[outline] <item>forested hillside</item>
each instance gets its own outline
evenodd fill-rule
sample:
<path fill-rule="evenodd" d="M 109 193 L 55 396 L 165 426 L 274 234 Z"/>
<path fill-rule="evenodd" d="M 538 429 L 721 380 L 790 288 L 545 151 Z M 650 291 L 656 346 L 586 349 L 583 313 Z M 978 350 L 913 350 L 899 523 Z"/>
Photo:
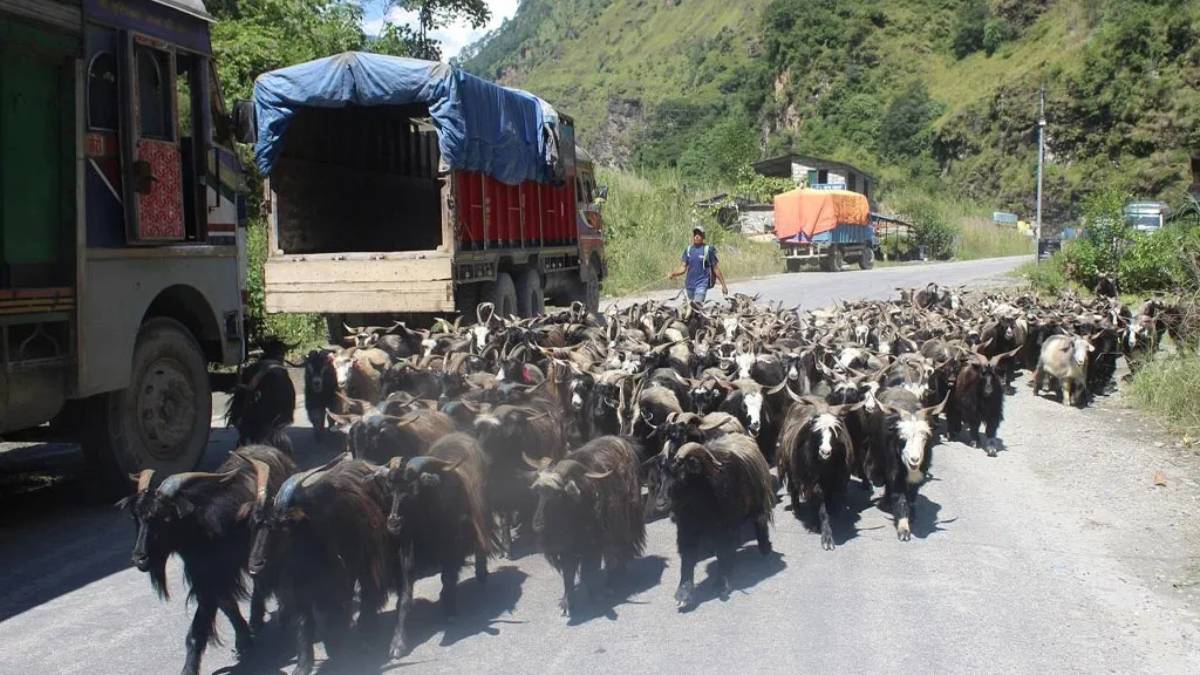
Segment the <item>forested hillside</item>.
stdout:
<path fill-rule="evenodd" d="M 464 65 L 475 73 L 534 91 L 576 116 L 583 142 L 604 161 L 632 167 L 674 166 L 697 180 L 728 180 L 749 161 L 790 149 L 848 160 L 882 177 L 886 187 L 921 185 L 1029 214 L 1033 197 L 1038 89 L 1045 85 L 1048 123 L 1047 216 L 1051 221 L 1072 216 L 1082 198 L 1100 184 L 1143 196 L 1177 201 L 1185 194 L 1189 151 L 1200 147 L 1200 44 L 1200 3 L 1171 0 L 863 0 L 854 3 L 785 0 L 524 0 L 515 17 L 465 54 Z"/>

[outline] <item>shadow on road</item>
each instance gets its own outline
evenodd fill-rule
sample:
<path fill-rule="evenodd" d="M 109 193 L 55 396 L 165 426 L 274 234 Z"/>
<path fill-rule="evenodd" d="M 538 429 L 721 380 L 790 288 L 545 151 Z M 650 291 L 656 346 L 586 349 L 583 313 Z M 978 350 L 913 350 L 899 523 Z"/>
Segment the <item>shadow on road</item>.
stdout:
<path fill-rule="evenodd" d="M 763 557 L 755 545 L 742 547 L 736 554 L 732 579 L 732 585 L 735 593 L 745 594 L 760 582 L 784 570 L 787 566 L 782 554 L 777 550 Z M 693 596 L 694 604 L 690 607 L 683 609 L 683 613 L 689 613 L 705 603 L 720 598 L 717 563 L 714 557 L 706 566 L 705 577 L 695 587 Z"/>
<path fill-rule="evenodd" d="M 611 588 L 608 596 L 598 598 L 595 603 L 589 602 L 586 589 L 577 588 L 578 609 L 570 618 L 568 625 L 573 626 L 580 625 L 601 617 L 614 621 L 619 617 L 615 607 L 625 604 L 640 604 L 631 598 L 659 585 L 668 563 L 665 557 L 652 555 L 638 558 L 627 564 L 623 574 L 618 574 L 611 579 Z"/>

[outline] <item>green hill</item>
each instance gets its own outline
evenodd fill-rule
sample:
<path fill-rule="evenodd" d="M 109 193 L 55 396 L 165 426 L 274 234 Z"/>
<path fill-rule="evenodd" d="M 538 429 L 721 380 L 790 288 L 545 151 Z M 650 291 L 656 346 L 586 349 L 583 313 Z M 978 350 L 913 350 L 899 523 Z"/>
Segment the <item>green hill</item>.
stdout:
<path fill-rule="evenodd" d="M 473 72 L 536 92 L 576 117 L 582 142 L 605 162 L 632 167 L 674 166 L 695 179 L 729 181 L 744 163 L 790 149 L 847 160 L 879 175 L 887 187 L 942 191 L 1028 214 L 1033 209 L 1038 89 L 1045 85 L 1048 121 L 1047 219 L 1070 218 L 1083 195 L 1104 184 L 1142 196 L 1178 201 L 1187 187 L 1188 156 L 1200 147 L 1200 40 L 1200 3 L 1177 0 L 863 0 L 858 2 L 778 0 L 524 0 L 514 18 L 464 54 L 464 65 Z"/>

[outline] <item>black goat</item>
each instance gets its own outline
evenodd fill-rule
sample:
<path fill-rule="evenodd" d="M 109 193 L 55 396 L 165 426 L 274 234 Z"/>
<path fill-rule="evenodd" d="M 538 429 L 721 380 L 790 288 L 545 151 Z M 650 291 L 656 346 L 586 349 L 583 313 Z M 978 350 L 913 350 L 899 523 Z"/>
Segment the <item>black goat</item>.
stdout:
<path fill-rule="evenodd" d="M 777 457 L 780 480 L 786 484 L 794 515 L 800 516 L 799 498 L 803 496 L 805 502 L 817 510 L 822 549 L 833 550 L 834 544 L 828 509 L 845 494 L 852 470 L 857 466 L 854 443 L 843 417 L 863 404 L 831 407 L 821 399 L 809 397 L 795 397 L 795 401 L 786 414 L 781 430 Z"/>
<path fill-rule="evenodd" d="M 694 571 L 706 542 L 716 550 L 722 595 L 727 595 L 732 589 L 731 581 L 740 528 L 748 519 L 754 524 L 760 553 L 767 556 L 771 551 L 769 529 L 774 501 L 774 485 L 766 462 L 752 438 L 737 434 L 730 434 L 704 444 L 690 443 L 680 448 L 669 462 L 667 474 L 672 517 L 676 525 L 678 550 L 681 560 L 681 580 L 674 597 L 682 610 L 694 604 Z"/>
<path fill-rule="evenodd" d="M 539 499 L 534 519 L 534 531 L 538 534 L 543 552 L 562 577 L 564 592 L 559 606 L 564 615 L 575 610 L 576 602 L 574 595 L 576 572 L 595 603 L 602 561 L 610 585 L 628 561 L 642 554 L 645 541 L 645 526 L 640 506 L 639 457 L 630 441 L 614 436 L 603 436 L 589 442 L 556 463 L 545 458 L 538 462 L 527 462 L 538 472 L 533 482 L 533 488 Z"/>
<path fill-rule="evenodd" d="M 989 357 L 973 352 L 967 361 L 958 371 L 946 410 L 947 428 L 950 435 L 958 435 L 964 422 L 973 443 L 978 447 L 983 448 L 990 457 L 996 456 L 995 442 L 997 430 L 1003 418 L 1004 388 L 1005 384 L 1001 371 L 1002 362 L 1019 352 L 1019 347 L 1008 352 Z M 979 436 L 979 427 L 982 423 L 985 428 L 985 436 L 982 443 Z"/>
<path fill-rule="evenodd" d="M 386 529 L 387 512 L 386 499 L 375 477 L 376 466 L 341 455 L 325 465 L 290 477 L 275 496 L 271 507 L 256 524 L 249 569 L 252 575 L 260 574 L 269 564 L 278 564 L 280 611 L 296 623 L 298 662 L 292 675 L 310 675 L 314 662 L 313 648 L 317 613 L 324 615 L 325 644 L 331 658 L 335 659 L 346 653 L 355 588 L 359 588 L 360 628 L 378 618 L 378 612 L 386 600 L 395 558 Z"/>
<path fill-rule="evenodd" d="M 227 425 L 235 427 L 239 431 L 238 445 L 257 444 L 273 445 L 288 454 L 292 454 L 291 442 L 286 433 L 286 428 L 292 424 L 295 405 L 295 389 L 287 369 L 281 361 L 263 358 L 249 365 L 241 371 L 238 382 L 227 404 L 226 415 Z"/>
<path fill-rule="evenodd" d="M 910 514 L 918 487 L 924 480 L 932 461 L 931 445 L 933 436 L 932 419 L 946 407 L 946 399 L 936 406 L 922 408 L 919 400 L 912 392 L 902 389 L 889 389 L 881 392 L 877 398 L 877 410 L 871 417 L 871 423 L 866 471 L 872 482 L 885 486 L 884 500 L 893 502 L 898 538 L 902 541 L 909 541 L 911 537 Z"/>
<path fill-rule="evenodd" d="M 253 633 L 261 624 L 271 579 L 269 573 L 253 585 L 250 624 L 244 620 L 237 603 L 247 596 L 244 578 L 251 546 L 251 528 L 247 520 L 253 506 L 276 492 L 295 467 L 290 458 L 275 448 L 260 445 L 238 448 L 214 473 L 192 472 L 170 475 L 151 491 L 155 471 L 145 469 L 136 478 L 136 492 L 119 503 L 130 512 L 138 528 L 131 561 L 140 571 L 148 573 L 154 590 L 163 600 L 169 597 L 165 566 L 172 553 L 180 556 L 191 599 L 196 600 L 196 608 L 186 640 L 187 652 L 183 675 L 198 674 L 205 646 L 217 639 L 213 626 L 219 609 L 235 628 L 237 653 L 244 655 L 251 645 Z"/>
<path fill-rule="evenodd" d="M 334 365 L 334 351 L 326 349 L 310 351 L 304 361 L 305 408 L 315 435 L 320 435 L 326 430 L 328 412 L 338 413 L 343 412 L 340 403 L 337 375 Z"/>
<path fill-rule="evenodd" d="M 453 433 L 438 440 L 425 455 L 411 458 L 403 463 L 398 457 L 379 470 L 391 495 L 391 509 L 386 526 L 398 545 L 396 580 L 398 596 L 396 626 L 390 649 L 391 658 L 400 658 L 409 652 L 406 619 L 413 600 L 413 584 L 419 576 L 435 572 L 441 574 L 442 590 L 440 600 L 443 613 L 449 621 L 455 616 L 458 576 L 466 558 L 473 555 L 476 579 L 482 584 L 488 578 L 487 559 L 494 551 L 492 516 L 486 502 L 485 481 L 485 458 L 476 440 L 465 433 Z"/>

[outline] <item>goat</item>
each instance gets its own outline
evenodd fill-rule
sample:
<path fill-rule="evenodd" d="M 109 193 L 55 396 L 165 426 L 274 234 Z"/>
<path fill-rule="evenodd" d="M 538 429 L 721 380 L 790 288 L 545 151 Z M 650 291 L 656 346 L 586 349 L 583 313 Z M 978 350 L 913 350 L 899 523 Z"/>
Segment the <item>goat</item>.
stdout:
<path fill-rule="evenodd" d="M 1046 377 L 1054 378 L 1063 393 L 1064 401 L 1072 405 L 1085 406 L 1089 396 L 1087 376 L 1089 354 L 1095 349 L 1086 337 L 1071 335 L 1055 335 L 1046 339 L 1042 345 L 1040 358 L 1033 377 L 1033 394 L 1037 396 Z"/>
<path fill-rule="evenodd" d="M 243 369 L 239 377 L 239 382 L 228 400 L 226 412 L 226 423 L 238 429 L 238 445 L 257 444 L 270 444 L 291 455 L 292 447 L 285 428 L 292 424 L 295 405 L 295 389 L 287 369 L 280 360 L 262 358 Z"/>
<path fill-rule="evenodd" d="M 310 351 L 304 360 L 304 390 L 306 411 L 315 435 L 321 435 L 326 429 L 328 412 L 341 413 L 337 375 L 334 365 L 334 351 L 326 349 Z"/>
<path fill-rule="evenodd" d="M 526 460 L 537 472 L 532 485 L 539 498 L 534 520 L 534 531 L 538 534 L 542 550 L 551 564 L 562 576 L 564 592 L 559 606 L 564 616 L 574 612 L 577 606 L 575 595 L 575 579 L 577 570 L 581 584 L 587 588 L 591 600 L 595 603 L 602 561 L 610 585 L 628 561 L 642 554 L 645 543 L 645 525 L 640 506 L 639 461 L 637 452 L 629 441 L 615 436 L 604 436 L 594 439 L 557 462 L 545 457 L 538 462 Z"/>
<path fill-rule="evenodd" d="M 876 399 L 878 409 L 872 417 L 866 469 L 872 482 L 885 486 L 884 501 L 892 501 L 898 539 L 909 542 L 911 535 L 910 516 L 917 489 L 924 479 L 932 462 L 931 446 L 933 430 L 930 420 L 942 412 L 948 401 L 926 408 L 921 408 L 919 399 L 909 391 L 902 389 L 886 389 Z"/>
<path fill-rule="evenodd" d="M 1003 418 L 1004 382 L 1000 372 L 1001 363 L 1016 354 L 1021 348 L 1017 348 L 990 358 L 978 353 L 973 353 L 967 362 L 959 369 L 954 381 L 954 386 L 946 411 L 948 434 L 957 435 L 965 422 L 971 441 L 978 447 L 983 448 L 989 457 L 995 457 L 997 452 L 995 444 L 997 430 Z M 985 436 L 981 444 L 978 428 L 982 423 L 985 427 Z"/>
<path fill-rule="evenodd" d="M 802 495 L 806 503 L 817 509 L 822 548 L 833 551 L 834 545 L 828 510 L 835 500 L 844 496 L 852 470 L 856 465 L 854 444 L 842 416 L 863 405 L 830 406 L 820 398 L 793 396 L 795 401 L 785 416 L 780 433 L 777 460 L 780 480 L 787 486 L 794 515 L 799 516 L 799 499 Z"/>
<path fill-rule="evenodd" d="M 438 440 L 425 455 L 409 458 L 405 463 L 396 457 L 378 471 L 391 495 L 391 508 L 386 526 L 398 545 L 396 585 L 398 594 L 396 627 L 390 648 L 391 658 L 400 658 L 409 652 L 406 621 L 413 599 L 413 585 L 418 576 L 435 571 L 440 572 L 442 585 L 440 601 L 442 611 L 447 620 L 452 620 L 457 610 L 457 587 L 459 572 L 468 556 L 474 556 L 475 579 L 482 584 L 488 579 L 487 559 L 494 551 L 492 517 L 486 501 L 485 458 L 476 440 L 465 433 L 452 433 Z"/>
<path fill-rule="evenodd" d="M 766 556 L 772 551 L 769 530 L 774 502 L 774 485 L 767 463 L 751 437 L 731 433 L 704 444 L 689 443 L 680 448 L 668 464 L 667 476 L 672 518 L 676 526 L 678 552 L 681 559 L 681 578 L 675 597 L 681 611 L 694 605 L 694 571 L 705 543 L 711 544 L 717 555 L 719 581 L 723 597 L 732 590 L 732 574 L 740 527 L 747 519 L 754 524 L 759 551 Z"/>
<path fill-rule="evenodd" d="M 311 675 L 314 662 L 315 617 L 318 612 L 325 616 L 325 646 L 333 660 L 347 653 L 347 638 L 356 586 L 359 590 L 359 629 L 369 628 L 386 599 L 394 561 L 386 529 L 387 513 L 386 497 L 375 479 L 376 466 L 346 455 L 340 455 L 325 465 L 292 476 L 281 486 L 270 507 L 256 526 L 250 560 L 251 575 L 273 563 L 279 565 L 279 582 L 277 590 L 282 613 L 296 623 L 298 661 L 292 675 Z"/>
<path fill-rule="evenodd" d="M 172 553 L 181 557 L 190 597 L 197 603 L 186 641 L 187 651 L 183 675 L 198 674 L 205 646 L 217 639 L 213 626 L 218 609 L 229 619 L 235 631 L 237 652 L 244 656 L 251 645 L 254 631 L 261 626 L 271 575 L 265 575 L 254 584 L 249 625 L 242 616 L 237 602 L 247 596 L 244 579 L 251 542 L 248 514 L 255 504 L 275 493 L 296 467 L 289 457 L 273 447 L 256 445 L 239 448 L 226 459 L 214 473 L 190 472 L 171 475 L 151 491 L 155 471 L 148 469 L 135 476 L 136 492 L 119 503 L 133 518 L 138 530 L 131 558 L 138 570 L 148 573 L 152 587 L 162 600 L 169 598 L 165 566 Z"/>

